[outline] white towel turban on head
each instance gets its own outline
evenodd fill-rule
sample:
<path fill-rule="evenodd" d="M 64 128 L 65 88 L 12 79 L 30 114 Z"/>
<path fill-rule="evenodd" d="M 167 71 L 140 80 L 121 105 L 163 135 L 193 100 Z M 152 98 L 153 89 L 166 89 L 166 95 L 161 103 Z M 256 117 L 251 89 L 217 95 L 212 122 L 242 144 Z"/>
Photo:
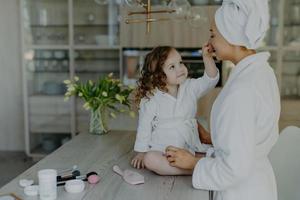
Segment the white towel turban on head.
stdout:
<path fill-rule="evenodd" d="M 216 11 L 215 18 L 216 25 L 218 30 L 227 41 L 231 44 L 239 46 L 244 46 L 250 49 L 255 49 L 259 47 L 269 27 L 269 17 L 268 0 L 223 0 L 222 6 Z"/>

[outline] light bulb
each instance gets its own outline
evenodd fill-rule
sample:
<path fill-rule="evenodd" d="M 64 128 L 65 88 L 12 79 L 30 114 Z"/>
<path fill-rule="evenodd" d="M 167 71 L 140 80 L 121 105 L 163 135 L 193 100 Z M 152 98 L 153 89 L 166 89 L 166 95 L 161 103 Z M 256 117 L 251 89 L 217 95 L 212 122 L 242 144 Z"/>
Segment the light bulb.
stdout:
<path fill-rule="evenodd" d="M 191 4 L 186 0 L 171 0 L 168 5 L 170 9 L 176 10 L 174 14 L 178 16 L 179 17 L 184 17 L 188 16 L 191 10 Z"/>
<path fill-rule="evenodd" d="M 127 5 L 131 7 L 144 6 L 145 5 L 142 0 L 123 0 Z"/>
<path fill-rule="evenodd" d="M 188 21 L 191 26 L 195 28 L 201 27 L 202 26 L 206 26 L 208 22 L 208 16 L 206 12 L 197 12 L 193 10 L 192 10 L 189 15 L 188 17 Z"/>

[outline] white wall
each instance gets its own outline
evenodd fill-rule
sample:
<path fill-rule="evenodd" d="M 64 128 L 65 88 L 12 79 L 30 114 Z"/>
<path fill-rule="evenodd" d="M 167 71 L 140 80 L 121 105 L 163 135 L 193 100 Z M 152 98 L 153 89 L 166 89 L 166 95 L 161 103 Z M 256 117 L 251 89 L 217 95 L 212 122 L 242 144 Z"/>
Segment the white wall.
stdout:
<path fill-rule="evenodd" d="M 0 150 L 24 150 L 24 143 L 23 106 L 21 66 L 20 26 L 19 9 L 19 0 L 0 0 Z"/>

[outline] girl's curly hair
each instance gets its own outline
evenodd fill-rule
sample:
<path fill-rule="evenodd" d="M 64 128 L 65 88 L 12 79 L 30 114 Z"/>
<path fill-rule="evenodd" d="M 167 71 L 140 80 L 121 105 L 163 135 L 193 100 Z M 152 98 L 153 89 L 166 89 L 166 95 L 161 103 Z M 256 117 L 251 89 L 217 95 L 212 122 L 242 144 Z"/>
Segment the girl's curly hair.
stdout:
<path fill-rule="evenodd" d="M 141 100 L 141 99 L 145 97 L 149 99 L 153 95 L 154 89 L 158 88 L 159 89 L 166 92 L 168 91 L 166 87 L 166 80 L 167 78 L 163 70 L 163 66 L 168 57 L 170 53 L 174 48 L 170 46 L 159 46 L 154 48 L 151 52 L 146 55 L 144 62 L 143 67 L 141 71 L 141 76 L 137 82 L 137 87 L 135 97 L 135 102 L 137 106 L 138 106 Z"/>

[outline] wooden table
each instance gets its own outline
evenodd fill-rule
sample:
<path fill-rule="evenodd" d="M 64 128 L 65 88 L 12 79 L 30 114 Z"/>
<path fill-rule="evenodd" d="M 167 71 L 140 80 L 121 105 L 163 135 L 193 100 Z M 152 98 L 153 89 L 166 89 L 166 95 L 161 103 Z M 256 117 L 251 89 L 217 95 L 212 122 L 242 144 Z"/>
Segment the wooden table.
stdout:
<path fill-rule="evenodd" d="M 38 197 L 27 197 L 18 183 L 21 178 L 33 179 L 37 185 L 37 174 L 38 170 L 47 168 L 60 169 L 70 168 L 74 165 L 78 165 L 82 174 L 92 171 L 96 171 L 101 176 L 101 181 L 96 185 L 92 185 L 86 184 L 86 188 L 83 193 L 74 194 L 70 194 L 64 191 L 64 187 L 58 187 L 58 199 L 69 200 L 85 199 L 86 200 L 97 200 L 101 199 L 106 200 L 136 200 L 140 199 L 147 200 L 165 199 L 176 200 L 209 200 L 209 191 L 197 190 L 192 187 L 192 183 L 191 176 L 159 176 L 147 170 L 141 170 L 133 169 L 130 165 L 130 161 L 133 155 L 133 146 L 135 138 L 134 132 L 120 132 L 114 131 L 106 135 L 100 136 L 82 133 L 36 164 L 0 189 L 0 194 L 7 193 L 14 193 L 22 199 L 38 199 Z M 145 176 L 145 184 L 136 186 L 130 185 L 123 181 L 121 177 L 112 171 L 112 166 L 117 164 L 123 169 L 128 169 L 135 170 Z"/>

